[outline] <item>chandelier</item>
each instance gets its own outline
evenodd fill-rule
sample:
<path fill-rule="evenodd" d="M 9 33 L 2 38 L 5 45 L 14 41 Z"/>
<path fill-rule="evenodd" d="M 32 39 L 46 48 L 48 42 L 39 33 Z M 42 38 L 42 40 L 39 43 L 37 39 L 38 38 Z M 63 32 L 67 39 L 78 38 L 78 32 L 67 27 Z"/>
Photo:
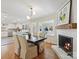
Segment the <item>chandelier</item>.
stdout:
<path fill-rule="evenodd" d="M 30 15 L 26 17 L 28 18 L 26 19 L 31 19 L 33 15 L 37 14 L 36 13 L 33 9 L 32 7 L 28 10 L 30 11 Z"/>

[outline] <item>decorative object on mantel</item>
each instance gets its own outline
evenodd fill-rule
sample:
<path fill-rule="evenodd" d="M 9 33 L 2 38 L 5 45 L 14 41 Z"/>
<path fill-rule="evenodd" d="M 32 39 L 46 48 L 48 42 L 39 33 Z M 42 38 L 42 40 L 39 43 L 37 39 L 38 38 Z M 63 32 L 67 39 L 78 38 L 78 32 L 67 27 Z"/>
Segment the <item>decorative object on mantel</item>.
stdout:
<path fill-rule="evenodd" d="M 57 25 L 61 25 L 69 23 L 70 11 L 70 1 L 68 1 L 65 6 L 58 11 L 57 18 Z"/>
<path fill-rule="evenodd" d="M 71 15 L 72 5 L 72 0 L 70 0 L 60 11 L 57 16 L 58 20 L 57 18 L 57 26 L 54 28 L 59 29 L 77 29 L 77 23 L 72 23 L 71 19 Z"/>

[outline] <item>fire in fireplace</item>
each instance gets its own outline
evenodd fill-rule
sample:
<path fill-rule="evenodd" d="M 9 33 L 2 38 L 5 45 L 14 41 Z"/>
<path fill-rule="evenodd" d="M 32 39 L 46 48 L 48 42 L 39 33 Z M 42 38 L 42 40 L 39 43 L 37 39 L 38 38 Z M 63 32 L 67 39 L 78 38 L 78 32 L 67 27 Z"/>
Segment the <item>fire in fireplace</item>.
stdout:
<path fill-rule="evenodd" d="M 71 37 L 66 36 L 62 35 L 59 35 L 59 47 L 65 51 L 66 53 L 72 57 L 73 57 L 73 38 Z"/>
<path fill-rule="evenodd" d="M 65 51 L 68 52 L 66 51 L 71 51 L 72 47 L 70 43 L 65 43 L 64 46 Z"/>

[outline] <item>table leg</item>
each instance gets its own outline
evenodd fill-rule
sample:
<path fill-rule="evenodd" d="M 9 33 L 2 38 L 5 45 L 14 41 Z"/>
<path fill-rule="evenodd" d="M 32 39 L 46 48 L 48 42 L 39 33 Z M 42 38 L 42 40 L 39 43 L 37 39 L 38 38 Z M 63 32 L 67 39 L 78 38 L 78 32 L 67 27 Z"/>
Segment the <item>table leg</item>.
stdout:
<path fill-rule="evenodd" d="M 39 44 L 37 44 L 37 53 L 39 57 Z"/>

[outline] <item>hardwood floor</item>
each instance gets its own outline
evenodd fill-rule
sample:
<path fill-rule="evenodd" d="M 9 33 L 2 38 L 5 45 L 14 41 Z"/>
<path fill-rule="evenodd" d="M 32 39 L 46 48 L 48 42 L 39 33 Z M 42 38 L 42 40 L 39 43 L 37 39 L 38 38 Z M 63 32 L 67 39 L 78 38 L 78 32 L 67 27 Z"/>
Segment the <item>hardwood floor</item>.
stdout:
<path fill-rule="evenodd" d="M 1 59 L 21 59 L 19 57 L 15 55 L 14 50 L 14 43 L 10 43 L 11 42 L 13 41 L 9 41 L 7 38 L 8 42 L 11 44 L 4 44 L 6 45 L 1 44 Z M 55 53 L 51 48 L 51 44 L 49 44 L 45 43 L 45 44 L 44 48 L 45 46 L 44 52 L 43 52 L 38 56 L 32 59 L 60 59 L 58 57 Z M 11 38 L 11 40 L 12 40 L 12 39 Z M 2 43 L 2 42 L 1 41 L 1 43 Z"/>
<path fill-rule="evenodd" d="M 43 52 L 38 56 L 33 59 L 60 59 L 58 57 L 51 47 L 51 44 L 45 43 L 45 47 L 44 52 Z"/>
<path fill-rule="evenodd" d="M 7 45 L 1 46 L 1 59 L 14 59 L 14 44 L 11 44 Z"/>
<path fill-rule="evenodd" d="M 14 49 L 15 51 L 15 46 L 14 41 L 12 37 L 7 37 L 5 38 L 1 38 L 1 59 L 19 59 L 16 55 L 15 57 Z"/>

